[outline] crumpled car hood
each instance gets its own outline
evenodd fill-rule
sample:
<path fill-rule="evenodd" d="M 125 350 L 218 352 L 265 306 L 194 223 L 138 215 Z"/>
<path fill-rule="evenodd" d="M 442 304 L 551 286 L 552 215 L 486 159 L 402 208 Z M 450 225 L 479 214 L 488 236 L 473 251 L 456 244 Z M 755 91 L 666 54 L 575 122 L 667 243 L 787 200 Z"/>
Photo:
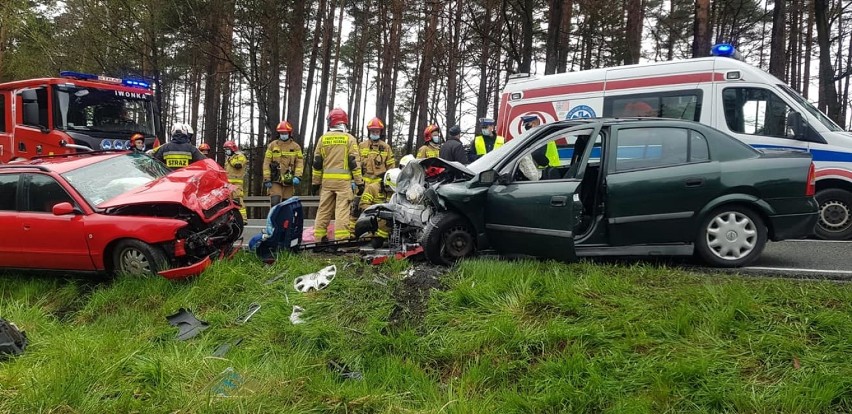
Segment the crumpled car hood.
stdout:
<path fill-rule="evenodd" d="M 98 205 L 99 208 L 111 208 L 130 205 L 161 203 L 181 204 L 204 217 L 204 211 L 209 209 L 225 200 L 229 199 L 235 187 L 228 182 L 226 172 L 211 159 L 205 159 L 173 172 L 161 178 L 134 189 Z"/>

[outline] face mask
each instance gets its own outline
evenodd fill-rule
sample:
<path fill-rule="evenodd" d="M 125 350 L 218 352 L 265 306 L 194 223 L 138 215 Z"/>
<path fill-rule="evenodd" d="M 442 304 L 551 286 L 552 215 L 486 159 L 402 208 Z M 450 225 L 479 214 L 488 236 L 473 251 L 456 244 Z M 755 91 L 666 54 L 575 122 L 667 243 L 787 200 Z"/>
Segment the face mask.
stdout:
<path fill-rule="evenodd" d="M 380 139 L 380 135 L 376 134 L 370 134 L 369 137 L 372 141 L 376 141 Z"/>
<path fill-rule="evenodd" d="M 439 135 L 433 135 L 432 138 L 432 143 L 436 144 L 441 144 L 442 140 L 442 137 Z"/>
<path fill-rule="evenodd" d="M 483 136 L 490 136 L 490 130 L 488 129 L 482 129 L 481 132 Z"/>
<path fill-rule="evenodd" d="M 290 139 L 290 138 L 289 134 L 280 134 L 279 137 L 280 140 L 286 141 Z"/>
<path fill-rule="evenodd" d="M 228 149 L 224 149 L 226 150 L 224 152 L 226 156 L 231 156 L 233 154 L 232 150 Z"/>
<path fill-rule="evenodd" d="M 142 150 L 145 148 L 144 143 L 140 142 L 135 144 L 136 149 L 141 151 Z"/>

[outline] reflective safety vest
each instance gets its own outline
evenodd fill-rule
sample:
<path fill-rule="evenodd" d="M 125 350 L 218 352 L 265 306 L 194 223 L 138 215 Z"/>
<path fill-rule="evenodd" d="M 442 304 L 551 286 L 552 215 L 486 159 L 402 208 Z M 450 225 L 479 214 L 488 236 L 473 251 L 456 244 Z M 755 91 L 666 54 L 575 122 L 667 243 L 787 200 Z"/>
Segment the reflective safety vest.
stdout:
<path fill-rule="evenodd" d="M 425 144 L 419 148 L 416 158 L 421 159 L 439 157 L 440 147 L 435 147 L 429 144 Z"/>
<path fill-rule="evenodd" d="M 336 180 L 353 181 L 357 184 L 363 183 L 360 165 L 360 156 L 355 138 L 348 133 L 335 131 L 329 131 L 320 137 L 315 154 L 315 166 L 312 174 L 314 183 L 319 183 L 324 180 Z"/>
<path fill-rule="evenodd" d="M 480 156 L 485 155 L 488 151 L 486 150 L 486 146 L 484 138 L 481 134 L 475 137 L 474 144 L 475 150 L 477 155 Z M 504 137 L 498 135 L 495 140 L 492 151 L 502 146 L 505 142 Z"/>
<path fill-rule="evenodd" d="M 548 165 L 552 167 L 558 167 L 561 165 L 558 150 L 555 141 L 551 141 L 547 143 L 546 156 L 548 160 Z"/>

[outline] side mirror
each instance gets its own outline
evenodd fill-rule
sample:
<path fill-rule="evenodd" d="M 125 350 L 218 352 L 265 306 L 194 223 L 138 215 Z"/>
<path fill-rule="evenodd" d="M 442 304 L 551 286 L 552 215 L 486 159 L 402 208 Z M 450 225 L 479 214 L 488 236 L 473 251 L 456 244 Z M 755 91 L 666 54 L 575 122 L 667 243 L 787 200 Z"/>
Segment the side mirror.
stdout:
<path fill-rule="evenodd" d="M 75 212 L 75 208 L 71 203 L 67 202 L 63 202 L 57 204 L 52 207 L 52 213 L 57 216 L 62 216 L 76 213 Z"/>
<path fill-rule="evenodd" d="M 806 135 L 807 123 L 799 112 L 791 112 L 788 116 L 787 124 L 790 129 L 792 129 L 794 138 L 800 140 L 804 139 Z"/>
<path fill-rule="evenodd" d="M 498 177 L 498 175 L 496 171 L 492 170 L 488 170 L 481 173 L 480 174 L 480 183 L 488 185 L 492 185 L 493 184 L 497 181 Z"/>

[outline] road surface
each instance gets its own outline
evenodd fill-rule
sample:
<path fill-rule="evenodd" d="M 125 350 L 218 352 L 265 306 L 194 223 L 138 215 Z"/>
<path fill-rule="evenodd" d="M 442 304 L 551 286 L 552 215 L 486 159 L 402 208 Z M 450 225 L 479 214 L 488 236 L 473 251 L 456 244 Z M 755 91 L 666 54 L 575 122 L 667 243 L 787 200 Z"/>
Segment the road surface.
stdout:
<path fill-rule="evenodd" d="M 735 270 L 742 273 L 771 276 L 804 277 L 826 278 L 852 280 L 852 241 L 837 242 L 814 240 L 794 240 L 781 242 L 769 242 L 760 258 L 753 265 Z M 246 227 L 245 234 L 246 242 L 254 235 L 259 233 L 265 224 L 263 220 L 251 219 Z M 313 220 L 305 220 L 304 227 L 313 226 Z"/>

